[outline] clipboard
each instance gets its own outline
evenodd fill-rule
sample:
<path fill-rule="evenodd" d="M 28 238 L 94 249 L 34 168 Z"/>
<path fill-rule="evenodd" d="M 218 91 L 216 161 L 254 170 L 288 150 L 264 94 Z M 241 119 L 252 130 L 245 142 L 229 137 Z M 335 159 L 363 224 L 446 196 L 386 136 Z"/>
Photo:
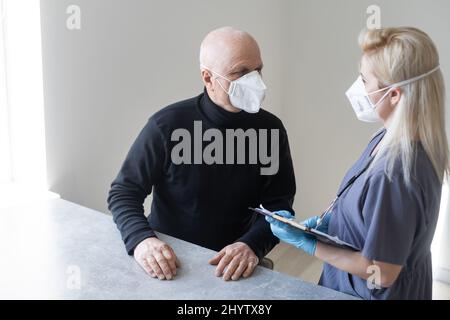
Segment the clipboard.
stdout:
<path fill-rule="evenodd" d="M 260 204 L 260 208 L 253 208 L 249 207 L 249 209 L 262 215 L 271 217 L 276 220 L 282 222 L 300 230 L 306 233 L 315 237 L 319 241 L 326 244 L 336 247 L 347 249 L 354 251 L 360 251 L 356 247 L 336 237 L 331 236 L 327 234 L 316 229 L 310 228 L 295 221 L 280 216 L 266 209 Z"/>

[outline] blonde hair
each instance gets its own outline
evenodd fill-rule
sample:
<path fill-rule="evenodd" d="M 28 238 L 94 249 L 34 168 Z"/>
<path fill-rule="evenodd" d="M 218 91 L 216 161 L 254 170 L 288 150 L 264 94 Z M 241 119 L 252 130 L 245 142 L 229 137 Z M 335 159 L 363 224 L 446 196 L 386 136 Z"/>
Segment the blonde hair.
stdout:
<path fill-rule="evenodd" d="M 400 159 L 405 181 L 409 186 L 416 152 L 416 142 L 420 141 L 432 164 L 437 175 L 442 183 L 450 171 L 448 145 L 445 127 L 445 87 L 442 73 L 440 69 L 426 77 L 401 87 L 402 92 L 400 100 L 391 117 L 389 127 L 371 166 L 373 168 L 382 157 L 386 156 L 386 173 L 391 179 L 395 162 Z M 407 27 L 389 28 L 375 30 L 363 30 L 359 38 L 359 44 L 380 84 L 386 86 L 407 80 L 422 75 L 439 66 L 439 55 L 433 42 L 427 34 L 415 28 Z"/>

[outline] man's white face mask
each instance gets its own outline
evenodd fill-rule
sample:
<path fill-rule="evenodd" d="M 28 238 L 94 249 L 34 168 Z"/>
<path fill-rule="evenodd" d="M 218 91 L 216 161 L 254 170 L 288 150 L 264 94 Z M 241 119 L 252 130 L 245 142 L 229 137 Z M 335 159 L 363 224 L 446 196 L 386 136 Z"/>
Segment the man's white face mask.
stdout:
<path fill-rule="evenodd" d="M 346 93 L 347 96 L 358 119 L 365 122 L 376 122 L 380 120 L 380 119 L 376 110 L 377 106 L 383 101 L 394 88 L 398 88 L 414 82 L 424 78 L 430 75 L 436 71 L 441 67 L 437 65 L 437 67 L 426 73 L 416 77 L 397 83 L 391 85 L 379 90 L 369 93 L 366 92 L 366 89 L 361 76 L 355 82 Z M 376 93 L 380 92 L 388 90 L 379 101 L 375 104 L 372 103 L 370 96 Z"/>
<path fill-rule="evenodd" d="M 266 93 L 267 88 L 263 81 L 259 71 L 253 71 L 233 81 L 204 66 L 201 67 L 210 71 L 219 77 L 231 83 L 227 92 L 220 82 L 216 77 L 216 79 L 221 88 L 228 94 L 231 103 L 234 107 L 249 113 L 257 113 L 260 109 Z"/>

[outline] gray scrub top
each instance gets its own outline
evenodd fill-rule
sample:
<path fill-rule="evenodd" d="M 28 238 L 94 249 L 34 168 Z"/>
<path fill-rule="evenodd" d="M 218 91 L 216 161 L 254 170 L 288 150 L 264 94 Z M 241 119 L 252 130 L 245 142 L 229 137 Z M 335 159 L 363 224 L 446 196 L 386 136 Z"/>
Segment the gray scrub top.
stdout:
<path fill-rule="evenodd" d="M 331 212 L 328 233 L 356 246 L 365 258 L 403 266 L 401 273 L 393 285 L 389 288 L 369 289 L 367 281 L 325 263 L 319 284 L 329 288 L 365 299 L 432 299 L 432 265 L 430 249 L 438 218 L 442 186 L 423 147 L 418 143 L 412 174 L 411 185 L 407 186 L 403 178 L 401 163 L 395 163 L 391 181 L 385 173 L 386 161 L 381 160 L 372 170 L 361 175 L 342 195 Z M 347 173 L 341 185 L 340 191 L 351 178 L 361 172 L 370 160 L 372 151 L 387 132 L 381 129 L 374 137 L 359 159 Z"/>

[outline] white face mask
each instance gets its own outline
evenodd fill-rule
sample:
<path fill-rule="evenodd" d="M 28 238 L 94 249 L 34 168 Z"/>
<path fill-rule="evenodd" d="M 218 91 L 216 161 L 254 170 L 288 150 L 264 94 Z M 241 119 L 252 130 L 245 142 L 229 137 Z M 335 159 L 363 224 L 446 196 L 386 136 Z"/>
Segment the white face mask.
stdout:
<path fill-rule="evenodd" d="M 346 93 L 347 96 L 358 119 L 365 122 L 376 122 L 380 120 L 378 113 L 376 111 L 377 106 L 383 101 L 394 88 L 398 88 L 414 82 L 424 78 L 430 75 L 436 71 L 441 67 L 437 65 L 437 67 L 426 73 L 408 80 L 393 84 L 382 89 L 369 93 L 366 92 L 366 89 L 361 76 L 360 75 L 355 82 Z M 369 96 L 379 92 L 386 91 L 384 90 L 388 90 L 384 96 L 374 105 L 369 97 Z"/>
<path fill-rule="evenodd" d="M 263 81 L 259 72 L 257 71 L 253 71 L 233 81 L 217 73 L 206 67 L 202 66 L 204 68 L 210 71 L 223 79 L 224 79 L 231 83 L 227 92 L 220 82 L 216 79 L 221 88 L 228 94 L 231 104 L 235 107 L 249 113 L 256 113 L 260 110 L 267 88 Z"/>

